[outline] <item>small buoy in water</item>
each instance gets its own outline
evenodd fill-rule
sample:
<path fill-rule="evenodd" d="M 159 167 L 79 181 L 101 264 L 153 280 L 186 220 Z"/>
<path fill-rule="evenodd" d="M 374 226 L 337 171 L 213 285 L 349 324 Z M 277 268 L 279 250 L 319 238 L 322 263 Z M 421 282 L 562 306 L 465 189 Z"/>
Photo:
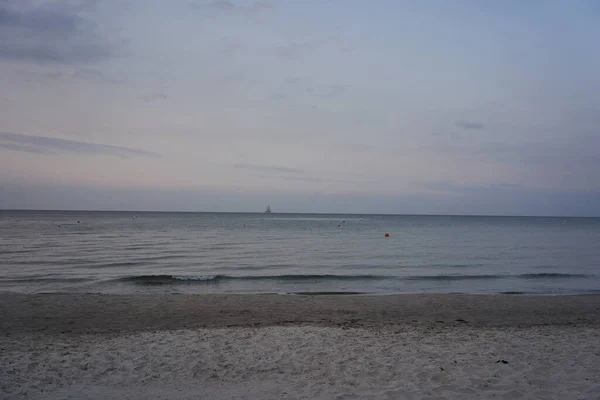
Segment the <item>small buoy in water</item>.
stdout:
<path fill-rule="evenodd" d="M 386 238 L 391 236 L 390 235 L 389 233 L 385 233 L 385 236 Z"/>
<path fill-rule="evenodd" d="M 61 226 L 62 225 L 58 225 L 59 229 Z"/>
<path fill-rule="evenodd" d="M 336 226 L 339 228 L 342 226 L 339 224 Z"/>
<path fill-rule="evenodd" d="M 77 222 L 79 225 L 80 221 L 80 220 L 78 220 Z"/>

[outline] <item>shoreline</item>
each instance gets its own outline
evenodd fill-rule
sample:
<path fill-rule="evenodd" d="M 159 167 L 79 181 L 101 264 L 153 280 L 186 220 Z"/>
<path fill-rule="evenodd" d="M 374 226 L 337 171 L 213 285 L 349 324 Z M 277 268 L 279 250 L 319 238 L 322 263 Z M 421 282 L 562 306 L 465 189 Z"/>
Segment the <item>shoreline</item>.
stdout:
<path fill-rule="evenodd" d="M 429 326 L 518 327 L 556 325 L 600 326 L 600 295 L 545 296 L 504 294 L 500 295 L 446 294 L 348 295 L 214 294 L 168 294 L 154 295 L 146 294 L 124 295 L 55 293 L 49 294 L 23 294 L 0 292 L 0 335 L 30 332 L 47 333 L 120 333 L 186 329 L 285 326 L 355 327 L 366 328 L 405 325 L 425 327 Z"/>

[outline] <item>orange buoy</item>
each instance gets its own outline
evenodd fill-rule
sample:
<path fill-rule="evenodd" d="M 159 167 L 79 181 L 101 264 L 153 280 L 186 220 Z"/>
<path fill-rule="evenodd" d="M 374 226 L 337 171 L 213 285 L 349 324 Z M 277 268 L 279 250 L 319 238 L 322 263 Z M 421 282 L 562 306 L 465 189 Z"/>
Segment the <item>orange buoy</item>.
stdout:
<path fill-rule="evenodd" d="M 390 235 L 389 233 L 385 233 L 385 236 L 386 238 L 391 236 Z"/>
<path fill-rule="evenodd" d="M 339 224 L 336 226 L 339 228 L 342 226 Z"/>

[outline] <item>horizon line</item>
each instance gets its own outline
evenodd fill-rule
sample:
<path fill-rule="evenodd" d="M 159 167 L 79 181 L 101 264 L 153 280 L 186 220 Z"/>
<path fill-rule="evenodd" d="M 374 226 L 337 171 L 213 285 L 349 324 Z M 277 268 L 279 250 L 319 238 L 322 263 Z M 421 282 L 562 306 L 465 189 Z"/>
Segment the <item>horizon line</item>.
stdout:
<path fill-rule="evenodd" d="M 353 213 L 331 212 L 271 212 L 269 216 L 278 215 L 345 215 L 368 216 L 407 216 L 414 217 L 418 216 L 427 217 L 484 217 L 507 218 L 600 218 L 600 216 L 537 215 L 493 214 L 438 214 L 408 213 Z M 251 211 L 186 211 L 144 210 L 102 210 L 80 209 L 4 209 L 0 208 L 0 213 L 5 212 L 74 212 L 121 213 L 167 213 L 210 214 L 250 214 L 265 215 L 265 212 Z"/>

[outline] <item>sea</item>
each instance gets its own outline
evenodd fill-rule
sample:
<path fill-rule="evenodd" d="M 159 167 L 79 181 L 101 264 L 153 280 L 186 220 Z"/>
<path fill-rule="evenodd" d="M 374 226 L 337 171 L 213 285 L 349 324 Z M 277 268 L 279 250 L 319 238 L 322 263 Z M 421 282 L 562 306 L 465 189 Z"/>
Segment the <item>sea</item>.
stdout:
<path fill-rule="evenodd" d="M 2 210 L 0 214 L 0 291 L 27 293 L 104 293 L 108 294 L 165 293 L 273 293 L 294 295 L 343 294 L 449 293 L 572 295 L 600 293 L 600 218 L 372 215 L 201 213 L 139 212 L 21 211 Z"/>

